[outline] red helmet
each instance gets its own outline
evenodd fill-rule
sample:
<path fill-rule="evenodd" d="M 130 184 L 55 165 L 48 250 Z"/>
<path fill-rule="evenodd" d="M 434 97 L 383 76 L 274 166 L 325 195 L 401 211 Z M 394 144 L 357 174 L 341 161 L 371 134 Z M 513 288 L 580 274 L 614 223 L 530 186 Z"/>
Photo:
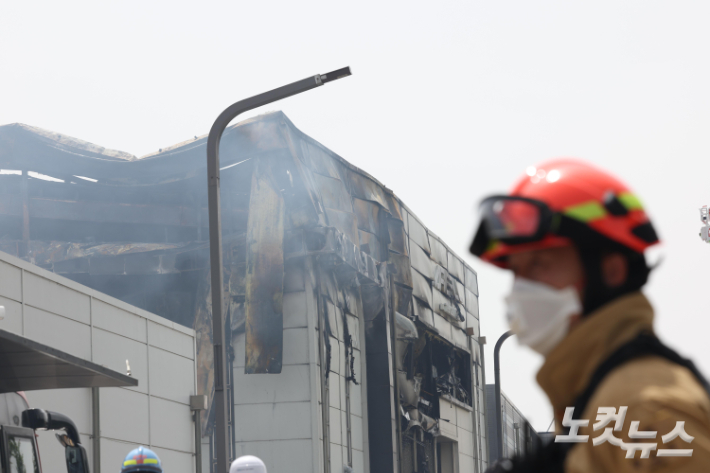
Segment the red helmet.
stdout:
<path fill-rule="evenodd" d="M 572 229 L 586 228 L 637 253 L 643 253 L 646 248 L 660 241 L 639 200 L 626 185 L 608 173 L 579 160 L 569 159 L 557 159 L 527 169 L 525 174 L 514 186 L 509 195 L 488 197 L 481 204 L 482 220 L 470 249 L 473 254 L 501 267 L 506 267 L 506 256 L 515 252 L 569 245 L 576 238 L 584 238 Z"/>

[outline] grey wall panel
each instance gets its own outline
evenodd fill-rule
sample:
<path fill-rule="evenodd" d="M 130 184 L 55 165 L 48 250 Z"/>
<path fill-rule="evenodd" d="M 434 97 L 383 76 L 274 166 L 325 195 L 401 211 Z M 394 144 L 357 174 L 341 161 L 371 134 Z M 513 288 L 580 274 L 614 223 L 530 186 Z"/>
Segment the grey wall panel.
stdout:
<path fill-rule="evenodd" d="M 92 297 L 92 318 L 94 327 L 101 328 L 141 342 L 146 343 L 147 337 L 146 319 L 96 299 Z"/>
<path fill-rule="evenodd" d="M 128 360 L 131 370 L 131 376 L 139 380 L 139 384 L 135 387 L 126 388 L 148 394 L 148 350 L 146 345 L 131 339 L 99 329 L 94 329 L 93 337 L 94 351 L 94 362 L 121 373 L 126 373 L 126 360 Z"/>
<path fill-rule="evenodd" d="M 336 339 L 330 336 L 330 363 L 329 370 L 335 373 L 341 373 L 340 368 L 341 364 L 340 357 L 340 342 Z"/>
<path fill-rule="evenodd" d="M 454 253 L 448 252 L 448 270 L 451 275 L 457 279 L 462 282 L 464 281 L 464 264 Z"/>
<path fill-rule="evenodd" d="M 39 391 L 29 391 L 24 394 L 26 394 L 31 408 L 41 408 L 59 412 L 68 416 L 74 421 L 81 434 L 92 434 L 91 392 L 90 388 L 77 388 L 75 389 L 43 390 Z"/>
<path fill-rule="evenodd" d="M 190 359 L 194 359 L 194 341 L 192 337 L 183 333 L 148 320 L 148 336 L 149 344 L 167 351 Z"/>
<path fill-rule="evenodd" d="M 472 457 L 474 456 L 473 445 L 473 436 L 471 432 L 464 429 L 460 426 L 457 426 L 458 441 L 459 447 L 459 453 Z"/>
<path fill-rule="evenodd" d="M 274 440 L 276 441 L 254 442 L 241 442 L 237 444 L 236 452 L 237 456 L 248 455 L 254 455 L 260 458 L 266 466 L 267 471 L 277 473 L 283 472 L 294 473 L 311 473 L 319 471 L 313 467 L 313 457 L 311 453 L 313 450 L 313 443 L 309 440 Z"/>
<path fill-rule="evenodd" d="M 0 329 L 6 330 L 18 334 L 22 335 L 23 328 L 22 313 L 22 307 L 21 303 L 11 299 L 3 297 L 0 297 L 0 306 L 5 306 L 5 315 L 4 319 L 0 320 Z"/>
<path fill-rule="evenodd" d="M 312 473 L 317 471 L 313 466 L 312 451 L 313 445 L 311 440 L 301 439 L 297 440 L 286 440 L 241 442 L 237 444 L 236 449 L 237 456 L 248 455 L 253 455 L 257 456 L 264 461 L 266 467 L 269 472 Z"/>
<path fill-rule="evenodd" d="M 91 360 L 91 331 L 90 326 L 70 319 L 34 308 L 26 306 L 24 316 L 24 336 L 87 360 Z"/>
<path fill-rule="evenodd" d="M 457 415 L 457 426 L 469 432 L 473 432 L 473 413 L 469 412 L 467 415 L 463 410 L 459 410 L 459 412 Z"/>
<path fill-rule="evenodd" d="M 331 442 L 330 455 L 331 453 L 330 472 L 339 472 L 344 471 L 343 465 L 345 464 L 344 459 L 348 458 L 346 452 L 343 452 L 343 448 L 341 445 L 337 444 Z"/>
<path fill-rule="evenodd" d="M 22 301 L 22 281 L 21 270 L 18 268 L 9 264 L 0 261 L 0 296 L 6 297 L 14 300 L 20 302 Z"/>
<path fill-rule="evenodd" d="M 344 391 L 341 387 L 340 376 L 335 373 L 331 372 L 329 376 L 329 388 L 328 392 L 329 406 L 334 407 L 340 409 L 345 404 L 341 404 L 341 401 L 344 397 L 344 392 L 341 393 L 341 390 Z"/>
<path fill-rule="evenodd" d="M 194 361 L 154 347 L 149 347 L 149 360 L 150 392 L 152 396 L 157 396 L 176 401 L 185 404 L 189 404 L 189 396 L 195 394 L 194 389 L 194 378 L 188 375 L 194 372 Z"/>
<path fill-rule="evenodd" d="M 361 417 L 353 415 L 351 415 L 352 446 L 354 449 L 362 451 L 363 449 L 363 421 Z"/>
<path fill-rule="evenodd" d="M 347 191 L 343 182 L 338 179 L 324 176 L 320 174 L 313 174 L 316 184 L 323 200 L 323 205 L 327 208 L 348 212 L 353 212 L 353 207 L 351 198 Z"/>
<path fill-rule="evenodd" d="M 114 439 L 101 438 L 100 444 L 101 452 L 101 468 L 102 472 L 106 472 L 113 473 L 119 471 L 124 459 L 130 451 L 136 447 L 135 443 L 119 441 Z M 163 463 L 163 467 L 166 468 L 166 466 L 162 456 L 161 455 L 161 460 Z"/>
<path fill-rule="evenodd" d="M 473 328 L 474 332 L 473 336 L 476 341 L 480 336 L 480 324 L 477 318 L 475 318 L 472 314 L 468 313 L 466 313 L 467 322 L 466 323 L 466 327 L 469 328 Z"/>
<path fill-rule="evenodd" d="M 475 472 L 474 465 L 474 458 L 468 455 L 461 453 L 461 442 L 459 442 L 459 467 L 458 471 L 463 472 Z"/>
<path fill-rule="evenodd" d="M 86 324 L 90 324 L 90 299 L 88 295 L 80 293 L 67 287 L 34 274 L 26 273 L 24 279 L 25 291 L 25 304 L 39 308 Z"/>
<path fill-rule="evenodd" d="M 409 238 L 413 241 L 423 249 L 424 249 L 427 254 L 431 253 L 427 232 L 424 226 L 410 213 L 408 217 Z"/>
<path fill-rule="evenodd" d="M 433 313 L 431 309 L 424 306 L 420 300 L 416 298 L 413 298 L 413 309 L 414 315 L 416 315 L 421 322 L 430 327 L 434 327 Z"/>
<path fill-rule="evenodd" d="M 365 456 L 363 452 L 355 450 L 353 453 L 353 470 L 357 473 L 365 471 Z"/>
<path fill-rule="evenodd" d="M 235 418 L 240 420 L 236 425 L 235 439 L 239 442 L 247 441 L 268 440 L 311 439 L 311 423 L 310 402 L 293 402 L 287 403 L 252 404 L 235 406 L 234 412 Z"/>
<path fill-rule="evenodd" d="M 184 405 L 163 399 L 152 397 L 150 400 L 150 439 L 153 446 L 168 448 L 185 452 L 192 452 L 194 441 L 194 425 L 192 419 L 191 412 Z"/>
<path fill-rule="evenodd" d="M 446 305 L 453 306 L 448 298 L 437 289 L 433 289 L 432 292 L 433 299 L 432 303 L 433 307 L 433 311 L 443 317 L 446 317 L 449 322 L 455 326 L 462 326 L 464 325 L 457 320 L 459 319 L 450 320 L 450 315 L 442 308 Z"/>
<path fill-rule="evenodd" d="M 121 388 L 101 388 L 100 414 L 102 423 L 100 428 L 103 437 L 146 445 L 150 444 L 149 427 L 149 396 Z"/>
<path fill-rule="evenodd" d="M 234 336 L 232 340 L 232 347 L 234 352 L 235 358 L 232 365 L 236 368 L 238 367 L 243 369 L 241 371 L 242 373 L 245 366 L 245 333 L 243 332 Z M 235 373 L 240 371 L 239 370 L 235 370 Z"/>
<path fill-rule="evenodd" d="M 362 384 L 357 385 L 351 384 L 350 390 L 351 396 L 351 413 L 355 416 L 362 417 L 362 399 L 365 394 L 362 389 Z M 360 353 L 356 351 L 355 354 L 355 359 L 356 375 L 358 382 L 361 382 L 363 373 L 357 369 L 360 365 Z"/>
<path fill-rule="evenodd" d="M 58 442 L 54 431 L 37 431 L 38 438 L 37 439 L 40 458 L 43 473 L 66 473 L 65 449 Z M 79 438 L 86 450 L 89 465 L 92 465 L 93 455 L 91 437 L 87 435 L 81 434 Z"/>
<path fill-rule="evenodd" d="M 307 318 L 306 295 L 305 291 L 298 292 L 286 293 L 283 296 L 283 320 L 284 328 L 308 327 Z"/>
<path fill-rule="evenodd" d="M 413 240 L 410 243 L 410 256 L 411 266 L 418 271 L 425 277 L 430 280 L 433 280 L 435 271 L 436 264 L 431 260 L 426 252 Z"/>
<path fill-rule="evenodd" d="M 303 266 L 300 262 L 286 262 L 284 269 L 284 293 L 297 292 L 301 292 L 305 291 L 305 278 Z"/>
<path fill-rule="evenodd" d="M 346 409 L 346 384 L 345 377 L 342 375 L 338 377 L 339 390 L 340 394 L 340 399 L 339 408 L 343 414 Z M 343 423 L 343 432 L 345 432 L 345 426 L 348 424 Z M 343 421 L 346 419 L 343 416 Z"/>
<path fill-rule="evenodd" d="M 443 243 L 440 241 L 430 233 L 428 234 L 431 251 L 431 259 L 442 266 L 442 267 L 447 268 L 447 250 Z"/>
<path fill-rule="evenodd" d="M 343 445 L 345 437 L 343 434 L 343 421 L 342 417 L 341 410 L 337 408 L 331 406 L 329 409 L 329 416 L 330 428 L 329 432 L 330 434 L 329 439 L 331 443 L 338 445 Z"/>
<path fill-rule="evenodd" d="M 117 300 L 4 253 L 0 253 L 0 290 L 11 295 L 14 299 L 0 299 L 0 305 L 6 305 L 8 312 L 4 321 L 0 321 L 0 328 L 11 329 L 19 333 L 24 325 L 24 336 L 118 371 L 126 372 L 125 359 L 130 359 L 132 374 L 140 381 L 137 388 L 104 388 L 100 389 L 101 459 L 103 471 L 116 471 L 128 452 L 140 444 L 151 446 L 148 392 L 158 403 L 158 411 L 152 413 L 154 422 L 161 422 L 160 406 L 167 401 L 156 400 L 156 395 L 177 401 L 170 403 L 175 411 L 171 415 L 191 422 L 191 412 L 187 404 L 195 386 L 194 337 L 194 331 Z M 58 411 L 73 419 L 83 436 L 90 454 L 92 429 L 91 406 L 91 389 L 65 389 L 27 392 L 31 406 Z M 192 444 L 193 428 L 188 424 L 187 429 L 179 428 L 166 429 L 164 438 L 158 441 L 168 446 L 167 455 L 182 459 L 173 463 L 162 458 L 167 471 L 193 471 Z M 44 466 L 45 473 L 53 473 L 54 466 L 48 467 L 47 462 L 56 448 L 61 449 L 50 432 Z M 26 303 L 24 307 L 13 300 L 19 297 L 22 277 L 26 283 L 24 288 Z M 148 323 L 151 324 L 151 342 L 164 348 L 148 347 Z M 56 473 L 66 471 L 62 460 Z M 146 361 L 152 355 L 151 362 Z"/>
<path fill-rule="evenodd" d="M 309 361 L 309 356 L 308 352 L 309 348 L 308 328 L 294 328 L 292 329 L 283 329 L 283 365 L 290 365 L 307 364 Z"/>
<path fill-rule="evenodd" d="M 433 312 L 434 322 L 434 327 L 443 338 L 453 343 L 452 336 L 452 328 L 450 323 L 445 318 L 438 314 L 439 313 Z"/>
<path fill-rule="evenodd" d="M 154 446 L 153 449 L 160 459 L 165 472 L 172 473 L 191 473 L 195 471 L 193 454 L 171 450 Z M 208 473 L 210 469 L 204 470 L 203 468 L 203 473 Z M 112 473 L 112 469 L 107 472 Z"/>
<path fill-rule="evenodd" d="M 452 338 L 455 345 L 465 351 L 469 352 L 467 336 L 465 332 L 461 328 L 456 326 L 452 326 Z"/>
<path fill-rule="evenodd" d="M 478 297 L 472 292 L 466 289 L 465 293 L 466 295 L 466 300 L 465 305 L 468 312 L 473 314 L 477 319 L 479 315 L 478 302 Z"/>
<path fill-rule="evenodd" d="M 467 266 L 466 265 L 465 272 L 465 284 L 467 289 L 471 291 L 478 296 L 478 285 L 477 276 L 476 272 Z"/>
<path fill-rule="evenodd" d="M 412 273 L 413 295 L 417 298 L 424 302 L 427 307 L 432 307 L 432 292 L 430 281 L 425 278 L 422 274 L 415 270 Z"/>
<path fill-rule="evenodd" d="M 311 394 L 309 365 L 285 365 L 280 374 L 244 374 L 244 367 L 235 367 L 234 373 L 235 387 L 235 402 L 245 405 L 267 403 L 271 405 L 275 403 L 289 403 L 310 400 Z"/>

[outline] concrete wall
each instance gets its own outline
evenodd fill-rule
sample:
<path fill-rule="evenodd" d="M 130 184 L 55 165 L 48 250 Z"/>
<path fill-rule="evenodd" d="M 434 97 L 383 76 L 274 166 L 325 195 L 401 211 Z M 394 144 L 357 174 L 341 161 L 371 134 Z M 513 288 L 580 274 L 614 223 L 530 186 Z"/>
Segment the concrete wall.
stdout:
<path fill-rule="evenodd" d="M 127 358 L 133 375 L 140 381 L 136 388 L 100 388 L 100 455 L 102 472 L 118 472 L 126 454 L 139 445 L 149 446 L 159 455 L 166 471 L 186 473 L 194 472 L 194 426 L 188 398 L 195 393 L 195 340 L 194 331 L 85 287 L 0 251 L 0 304 L 6 307 L 6 316 L 0 323 L 0 328 L 10 331 L 125 374 Z M 31 406 L 67 414 L 77 425 L 93 471 L 92 394 L 89 388 L 26 392 Z M 44 473 L 66 472 L 63 450 L 52 432 L 41 432 L 39 446 Z"/>

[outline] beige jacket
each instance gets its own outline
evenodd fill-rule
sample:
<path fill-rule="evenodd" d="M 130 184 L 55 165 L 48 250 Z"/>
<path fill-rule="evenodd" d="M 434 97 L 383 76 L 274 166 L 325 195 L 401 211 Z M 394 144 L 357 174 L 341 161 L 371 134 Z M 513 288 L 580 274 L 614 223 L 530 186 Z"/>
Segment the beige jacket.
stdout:
<path fill-rule="evenodd" d="M 579 429 L 579 435 L 589 435 L 589 442 L 576 444 L 569 453 L 565 465 L 566 473 L 637 472 L 671 473 L 710 472 L 710 398 L 688 369 L 658 357 L 648 356 L 629 361 L 614 370 L 601 382 L 582 415 L 575 414 L 575 418 L 590 419 L 588 427 Z M 537 376 L 538 382 L 549 398 L 554 408 L 556 427 L 559 433 L 566 406 L 572 407 L 577 396 L 584 390 L 597 367 L 617 348 L 634 338 L 642 330 L 652 330 L 653 310 L 645 296 L 638 292 L 615 300 L 584 319 L 547 357 Z M 637 451 L 634 459 L 625 459 L 626 451 L 609 443 L 593 446 L 592 440 L 602 434 L 604 429 L 593 431 L 599 407 L 613 407 L 618 410 L 619 406 L 628 406 L 622 430 L 612 433 L 626 443 L 633 441 L 629 437 L 629 429 L 632 421 L 639 421 L 638 431 L 657 431 L 656 439 L 635 441 L 657 443 L 657 450 L 652 451 L 649 459 L 640 459 L 641 452 Z M 665 445 L 661 437 L 672 431 L 678 421 L 685 421 L 685 432 L 695 438 L 688 444 L 679 437 Z M 656 457 L 658 449 L 692 449 L 692 457 Z"/>

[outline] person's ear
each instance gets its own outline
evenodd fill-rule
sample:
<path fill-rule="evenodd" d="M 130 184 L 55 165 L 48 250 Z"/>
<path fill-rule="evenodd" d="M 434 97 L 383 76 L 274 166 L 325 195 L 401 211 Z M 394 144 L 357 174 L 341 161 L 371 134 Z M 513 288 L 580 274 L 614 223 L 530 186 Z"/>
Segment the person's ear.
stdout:
<path fill-rule="evenodd" d="M 611 288 L 617 288 L 623 285 L 627 281 L 629 268 L 627 257 L 620 253 L 612 253 L 602 257 L 601 266 L 601 273 L 602 279 L 605 285 Z"/>

